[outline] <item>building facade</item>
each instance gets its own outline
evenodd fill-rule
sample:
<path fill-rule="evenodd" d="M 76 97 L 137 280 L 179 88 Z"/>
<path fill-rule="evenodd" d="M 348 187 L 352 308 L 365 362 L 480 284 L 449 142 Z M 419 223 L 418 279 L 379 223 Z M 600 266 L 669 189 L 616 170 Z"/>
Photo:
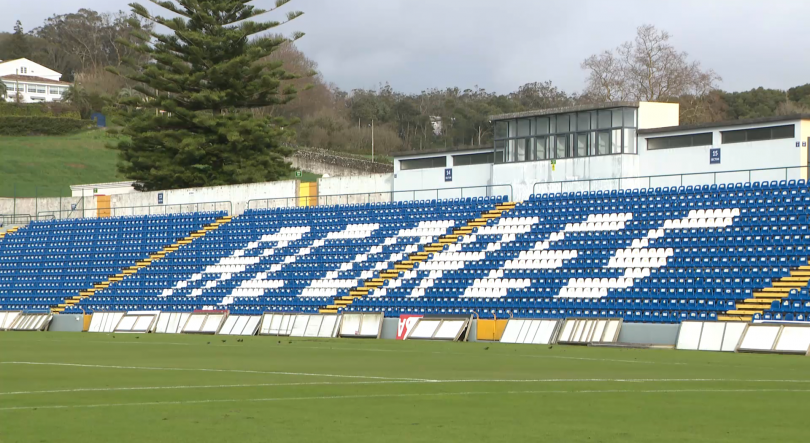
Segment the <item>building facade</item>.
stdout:
<path fill-rule="evenodd" d="M 403 153 L 395 156 L 395 190 L 420 189 L 444 189 L 432 195 L 460 196 L 463 188 L 477 186 L 485 194 L 509 194 L 518 199 L 526 199 L 531 193 L 582 191 L 640 187 L 676 186 L 692 184 L 728 183 L 741 181 L 807 178 L 810 138 L 810 115 L 801 115 L 715 123 L 709 125 L 679 126 L 679 104 L 639 102 L 615 102 L 592 106 L 580 106 L 493 116 L 491 120 L 495 130 L 493 147 L 464 151 Z M 476 190 L 466 189 L 464 196 L 472 196 Z"/>
<path fill-rule="evenodd" d="M 61 73 L 52 70 L 25 58 L 0 62 L 0 80 L 6 85 L 6 101 L 13 102 L 17 101 L 25 103 L 61 101 L 63 93 L 67 91 L 70 83 L 60 81 Z"/>

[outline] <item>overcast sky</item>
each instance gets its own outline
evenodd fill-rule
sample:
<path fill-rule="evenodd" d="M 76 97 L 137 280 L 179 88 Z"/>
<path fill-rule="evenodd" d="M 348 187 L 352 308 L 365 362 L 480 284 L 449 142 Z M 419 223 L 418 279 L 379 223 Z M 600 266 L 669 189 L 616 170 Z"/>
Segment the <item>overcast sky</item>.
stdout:
<path fill-rule="evenodd" d="M 636 27 L 647 22 L 672 33 L 674 45 L 722 76 L 721 89 L 736 91 L 758 87 L 785 88 L 810 82 L 810 59 L 806 45 L 810 40 L 810 0 L 394 0 L 293 0 L 280 11 L 303 10 L 305 15 L 279 29 L 285 33 L 300 30 L 307 33 L 298 46 L 317 63 L 326 80 L 344 89 L 372 88 L 387 80 L 397 91 L 416 92 L 432 87 L 458 86 L 464 88 L 477 85 L 494 92 L 507 93 L 528 82 L 550 80 L 567 92 L 581 91 L 586 76 L 579 63 L 589 55 L 614 47 L 633 38 Z M 15 20 L 21 20 L 26 30 L 40 25 L 49 14 L 73 12 L 83 7 L 101 11 L 128 9 L 126 0 L 0 0 L 0 30 L 11 31 Z M 256 0 L 258 6 L 270 7 L 275 0 Z M 141 2 L 153 10 L 160 10 L 147 1 Z"/>

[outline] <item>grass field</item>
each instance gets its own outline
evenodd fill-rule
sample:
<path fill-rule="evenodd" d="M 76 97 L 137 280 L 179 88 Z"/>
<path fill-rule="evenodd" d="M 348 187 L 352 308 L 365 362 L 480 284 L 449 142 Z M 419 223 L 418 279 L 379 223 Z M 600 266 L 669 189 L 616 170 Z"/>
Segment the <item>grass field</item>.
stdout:
<path fill-rule="evenodd" d="M 97 130 L 66 136 L 0 137 L 0 196 L 5 197 L 31 197 L 37 196 L 50 197 L 71 196 L 70 185 L 77 184 L 112 182 L 122 180 L 116 171 L 117 153 L 104 147 L 110 140 L 103 131 Z"/>
<path fill-rule="evenodd" d="M 810 384 L 810 359 L 803 357 L 573 347 L 369 340 L 297 340 L 247 336 L 242 343 L 233 337 L 55 333 L 22 333 L 0 332 L 0 442 L 311 442 L 523 442 L 705 442 L 804 441 Z"/>
<path fill-rule="evenodd" d="M 117 171 L 117 151 L 104 148 L 111 140 L 102 129 L 72 135 L 59 136 L 0 137 L 0 197 L 15 197 L 22 198 L 71 196 L 70 185 L 95 183 L 104 183 L 125 180 Z M 301 177 L 296 177 L 294 171 L 287 179 L 298 179 L 304 182 L 316 181 L 321 176 L 304 171 Z"/>

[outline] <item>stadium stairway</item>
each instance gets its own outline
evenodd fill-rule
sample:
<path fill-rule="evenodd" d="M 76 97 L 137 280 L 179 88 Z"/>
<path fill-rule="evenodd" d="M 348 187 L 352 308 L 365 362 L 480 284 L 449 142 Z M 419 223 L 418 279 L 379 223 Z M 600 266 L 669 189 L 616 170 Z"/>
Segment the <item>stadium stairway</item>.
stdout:
<path fill-rule="evenodd" d="M 395 262 L 390 269 L 380 272 L 378 277 L 366 279 L 362 285 L 351 289 L 349 295 L 336 298 L 333 305 L 328 305 L 318 311 L 322 314 L 335 314 L 351 305 L 355 299 L 367 296 L 369 292 L 384 285 L 387 280 L 393 280 L 399 278 L 401 271 L 412 270 L 419 263 L 429 259 L 430 254 L 440 252 L 446 249 L 446 245 L 459 243 L 463 236 L 471 234 L 475 228 L 486 226 L 489 220 L 495 220 L 500 218 L 507 212 L 515 208 L 516 202 L 502 202 L 492 209 L 482 213 L 480 217 L 469 221 L 463 226 L 453 229 L 452 234 L 447 234 L 438 238 L 437 242 L 426 245 L 423 250 L 409 255 L 407 259 Z"/>
<path fill-rule="evenodd" d="M 181 239 L 174 243 L 169 245 L 158 251 L 139 261 L 135 264 L 108 278 L 108 279 L 82 291 L 78 295 L 67 298 L 63 303 L 51 307 L 51 313 L 60 313 L 64 312 L 66 308 L 76 305 L 82 300 L 91 297 L 97 293 L 100 293 L 114 284 L 122 281 L 128 277 L 135 274 L 140 270 L 149 266 L 186 245 L 190 244 L 196 239 L 201 238 L 210 232 L 219 229 L 219 227 L 231 221 L 232 216 L 224 216 Z"/>
<path fill-rule="evenodd" d="M 727 311 L 726 315 L 719 315 L 717 320 L 724 321 L 738 321 L 749 322 L 753 320 L 754 316 L 761 316 L 766 311 L 770 309 L 776 303 L 780 304 L 785 300 L 789 298 L 792 291 L 796 292 L 806 287 L 810 284 L 810 266 L 806 265 L 790 270 L 790 276 L 777 279 L 773 281 L 771 287 L 764 288 L 760 291 L 753 293 L 754 298 L 745 299 L 743 302 L 737 304 L 735 309 Z"/>
<path fill-rule="evenodd" d="M 19 227 L 13 227 L 4 232 L 0 232 L 0 239 L 2 239 L 8 235 L 9 235 L 19 230 Z"/>

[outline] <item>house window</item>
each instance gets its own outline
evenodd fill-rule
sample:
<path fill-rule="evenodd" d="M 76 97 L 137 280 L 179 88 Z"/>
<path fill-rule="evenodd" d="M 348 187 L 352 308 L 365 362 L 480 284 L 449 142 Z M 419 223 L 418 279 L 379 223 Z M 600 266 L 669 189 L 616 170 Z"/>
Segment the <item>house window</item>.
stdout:
<path fill-rule="evenodd" d="M 27 74 L 27 67 L 21 67 L 20 69 L 20 73 L 23 74 Z"/>

